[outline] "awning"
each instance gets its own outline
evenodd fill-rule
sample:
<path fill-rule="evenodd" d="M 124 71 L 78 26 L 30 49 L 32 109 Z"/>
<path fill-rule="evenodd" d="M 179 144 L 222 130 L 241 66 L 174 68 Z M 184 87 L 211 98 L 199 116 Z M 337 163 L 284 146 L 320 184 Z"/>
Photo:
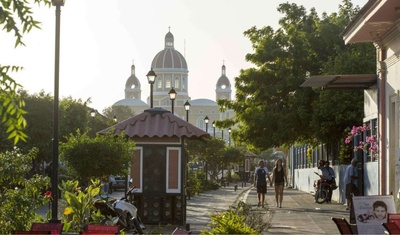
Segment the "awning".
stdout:
<path fill-rule="evenodd" d="M 377 84 L 377 74 L 356 74 L 354 75 L 324 75 L 312 76 L 301 85 L 301 87 L 320 87 L 324 89 L 370 89 Z"/>

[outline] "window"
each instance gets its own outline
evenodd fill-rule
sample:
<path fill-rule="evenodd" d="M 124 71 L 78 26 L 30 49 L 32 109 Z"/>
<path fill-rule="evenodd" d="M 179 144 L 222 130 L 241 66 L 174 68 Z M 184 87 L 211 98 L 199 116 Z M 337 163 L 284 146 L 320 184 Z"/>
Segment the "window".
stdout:
<path fill-rule="evenodd" d="M 168 77 L 166 77 L 165 84 L 165 88 L 171 88 L 171 79 L 168 75 Z"/>
<path fill-rule="evenodd" d="M 162 89 L 162 78 L 158 78 L 157 81 L 157 87 L 158 89 Z"/>
<path fill-rule="evenodd" d="M 179 77 L 175 77 L 175 81 L 174 86 L 175 88 L 179 88 L 180 86 L 180 84 Z"/>

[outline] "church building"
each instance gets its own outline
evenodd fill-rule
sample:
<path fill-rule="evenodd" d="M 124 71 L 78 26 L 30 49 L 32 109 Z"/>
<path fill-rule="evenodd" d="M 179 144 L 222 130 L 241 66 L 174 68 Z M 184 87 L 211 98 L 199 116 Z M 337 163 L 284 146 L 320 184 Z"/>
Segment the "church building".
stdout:
<path fill-rule="evenodd" d="M 184 120 L 188 119 L 189 123 L 207 132 L 212 136 L 218 137 L 224 139 L 228 145 L 230 140 L 228 130 L 222 130 L 218 128 L 213 128 L 213 121 L 231 118 L 234 114 L 232 110 L 227 110 L 224 112 L 220 112 L 216 101 L 222 99 L 231 100 L 232 91 L 231 84 L 226 75 L 226 65 L 222 65 L 220 78 L 216 80 L 215 101 L 206 98 L 192 99 L 189 95 L 189 84 L 190 80 L 189 75 L 188 65 L 183 55 L 174 48 L 174 37 L 172 33 L 168 32 L 165 37 L 165 48 L 156 54 L 150 66 L 157 76 L 153 85 L 153 108 L 159 107 L 171 111 L 172 107 L 172 102 L 169 97 L 169 93 L 173 88 L 176 92 L 176 97 L 174 101 L 174 114 Z M 147 97 L 147 102 L 143 101 L 141 95 L 141 82 L 137 77 L 135 73 L 135 66 L 131 65 L 131 74 L 127 80 L 125 86 L 125 98 L 114 103 L 113 106 L 128 106 L 134 111 L 136 115 L 141 113 L 145 110 L 150 108 L 150 97 Z M 185 102 L 190 102 L 190 109 L 187 113 L 184 107 Z M 204 123 L 207 116 L 209 120 L 208 124 Z M 144 84 L 149 85 L 147 79 Z"/>

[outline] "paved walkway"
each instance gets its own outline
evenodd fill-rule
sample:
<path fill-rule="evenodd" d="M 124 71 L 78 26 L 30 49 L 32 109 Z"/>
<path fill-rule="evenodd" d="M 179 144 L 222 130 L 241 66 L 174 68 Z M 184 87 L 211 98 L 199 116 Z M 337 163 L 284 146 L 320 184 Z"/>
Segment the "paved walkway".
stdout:
<path fill-rule="evenodd" d="M 256 206 L 258 203 L 256 189 L 247 184 L 247 187 L 239 187 L 237 192 L 233 191 L 233 186 L 214 191 L 207 192 L 188 201 L 187 212 L 187 221 L 191 226 L 192 234 L 198 234 L 202 230 L 210 228 L 206 224 L 210 222 L 209 215 L 214 212 L 228 209 L 229 206 L 236 205 L 239 200 L 244 200 L 247 204 L 251 204 L 254 210 L 266 210 L 270 213 L 265 213 L 265 220 L 270 222 L 270 228 L 263 233 L 268 234 L 340 234 L 331 217 L 343 217 L 349 220 L 349 211 L 344 210 L 346 206 L 335 202 L 331 203 L 318 204 L 314 202 L 314 198 L 312 194 L 289 188 L 285 188 L 282 208 L 277 208 L 276 206 L 273 188 L 269 188 L 266 197 L 266 201 L 267 205 L 265 209 Z"/>

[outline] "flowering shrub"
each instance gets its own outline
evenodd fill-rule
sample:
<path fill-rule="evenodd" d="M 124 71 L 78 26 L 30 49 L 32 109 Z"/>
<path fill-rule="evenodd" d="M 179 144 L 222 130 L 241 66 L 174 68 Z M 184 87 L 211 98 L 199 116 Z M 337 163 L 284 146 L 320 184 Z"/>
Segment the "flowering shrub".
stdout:
<path fill-rule="evenodd" d="M 357 146 L 357 144 L 354 145 L 354 151 L 360 150 L 364 151 L 368 151 L 371 152 L 372 156 L 375 157 L 377 156 L 378 150 L 376 135 L 371 135 L 373 136 L 366 136 L 365 142 L 364 142 L 361 137 L 359 141 Z M 345 140 L 345 144 L 349 144 L 353 141 L 355 136 L 359 136 L 362 137 L 363 132 L 366 131 L 370 130 L 370 126 L 368 125 L 365 125 L 361 126 L 357 126 L 359 127 L 354 126 L 348 134 L 347 138 Z"/>

